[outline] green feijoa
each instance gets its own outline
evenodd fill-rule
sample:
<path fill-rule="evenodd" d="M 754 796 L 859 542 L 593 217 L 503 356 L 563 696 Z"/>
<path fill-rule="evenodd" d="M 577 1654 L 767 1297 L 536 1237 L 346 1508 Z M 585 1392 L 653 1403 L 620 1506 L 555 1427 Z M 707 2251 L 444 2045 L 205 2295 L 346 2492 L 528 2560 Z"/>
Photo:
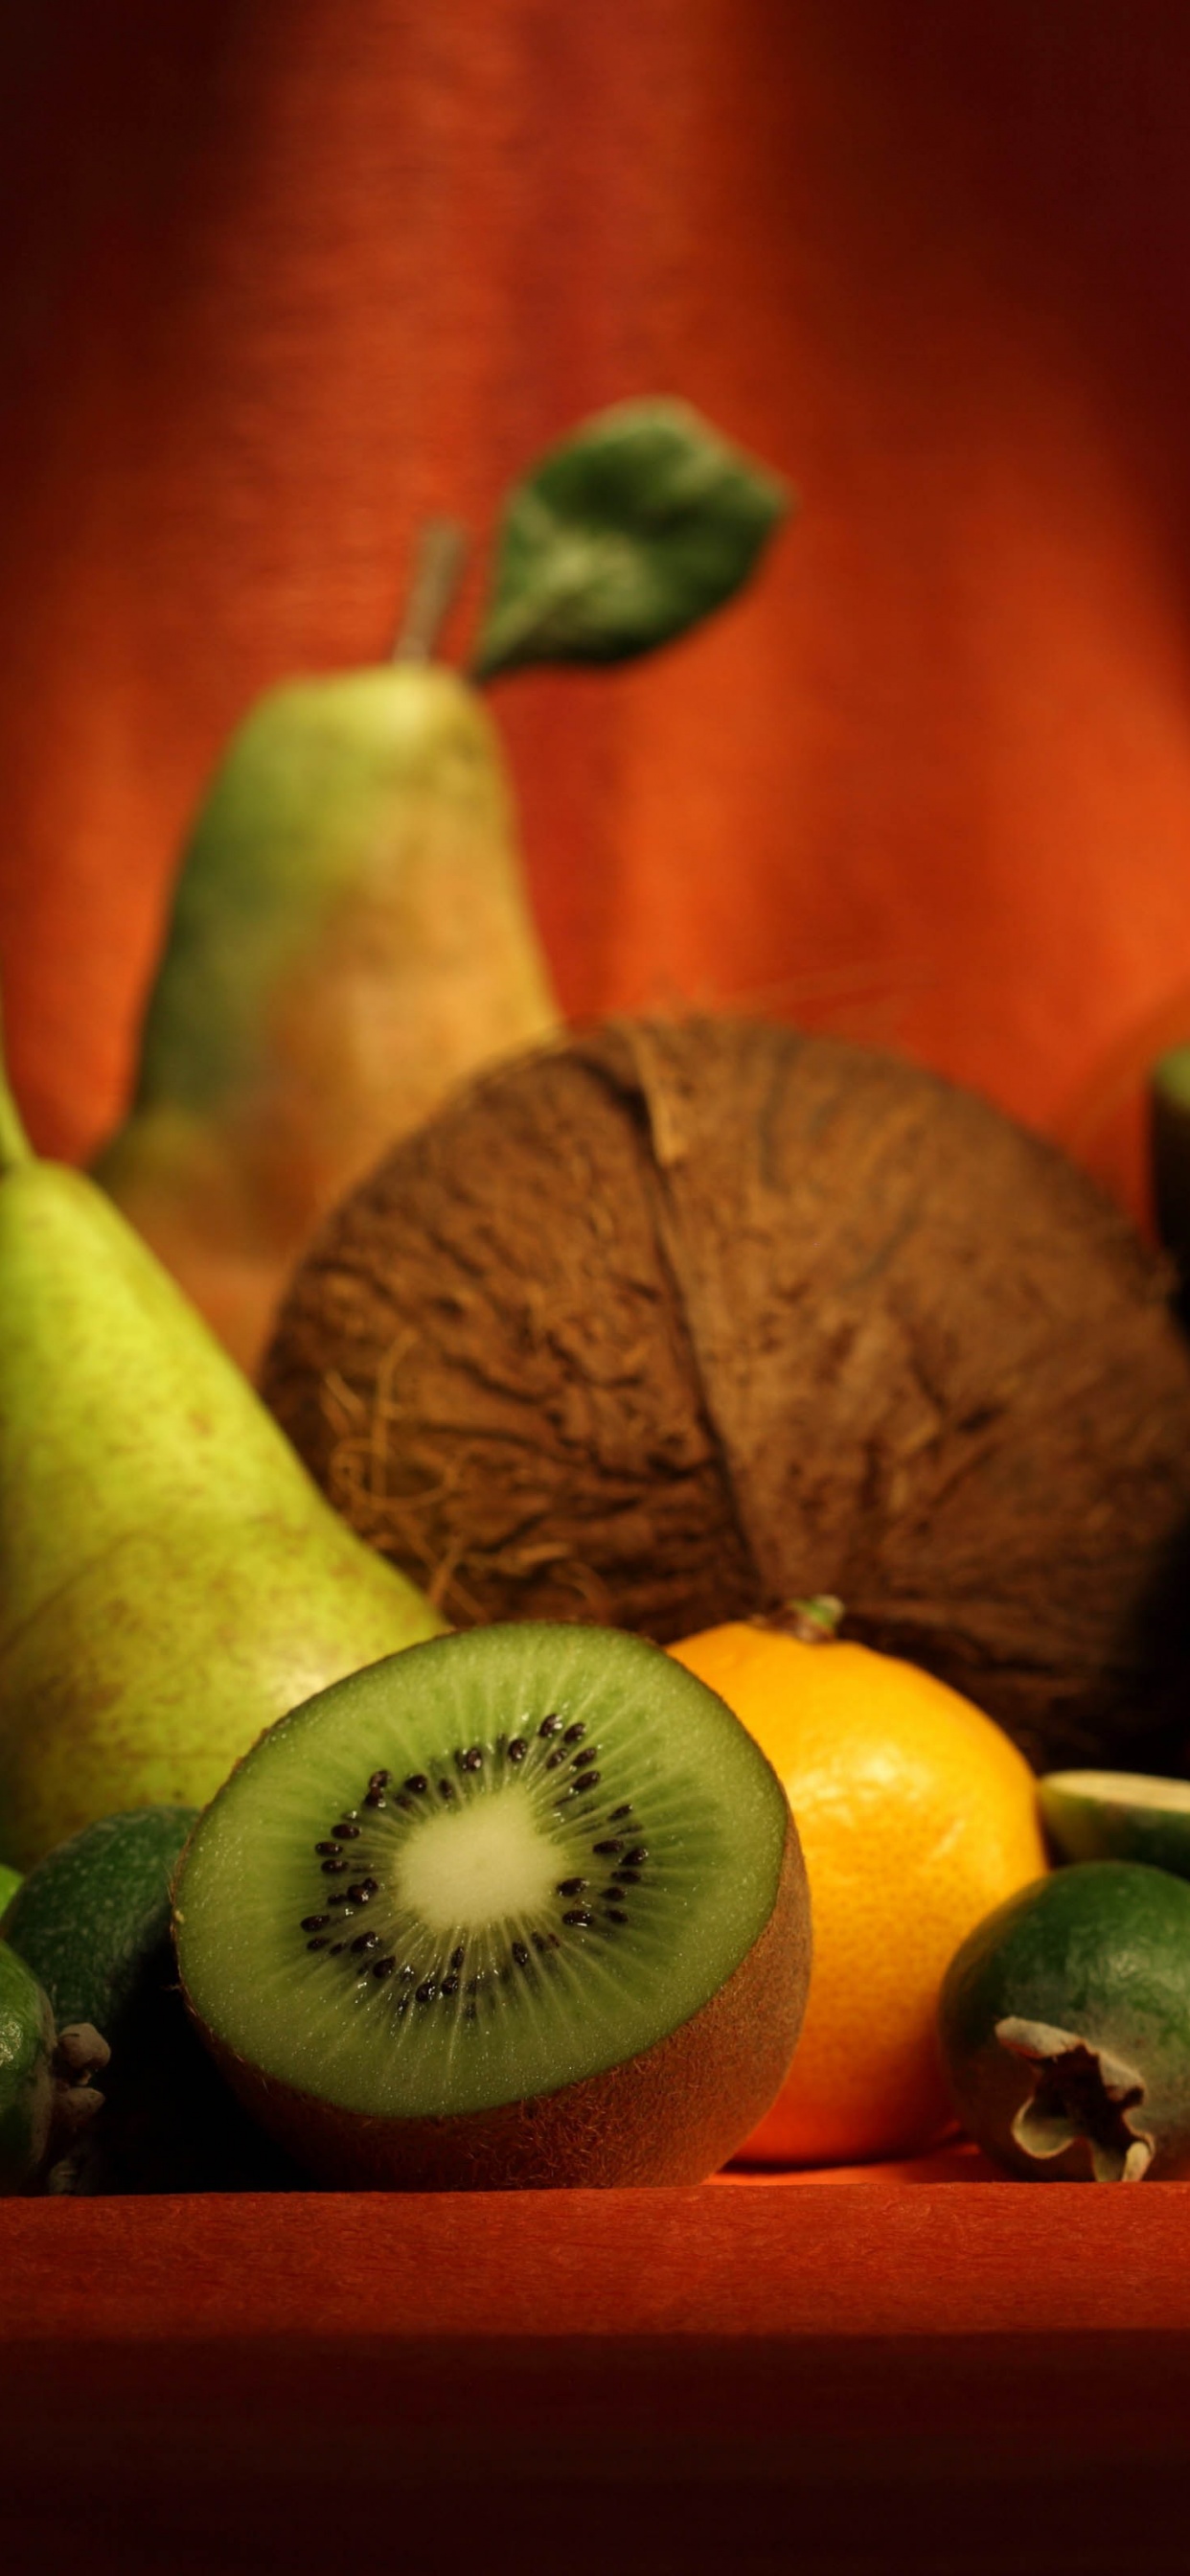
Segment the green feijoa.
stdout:
<path fill-rule="evenodd" d="M 941 2045 L 956 2110 L 967 2131 L 1011 2173 L 1032 2180 L 1132 2181 L 1190 2176 L 1190 1883 L 1140 1861 L 1077 1862 L 1027 1886 L 985 1918 L 960 1947 L 944 1978 L 939 2011 Z"/>
<path fill-rule="evenodd" d="M 752 1739 L 717 1696 L 654 1646 L 605 1628 L 524 1623 L 471 1631 L 385 1659 L 321 1693 L 263 1735 L 201 1818 L 181 1864 L 175 1899 L 178 1962 L 189 2003 L 220 2063 L 274 2133 L 328 2182 L 441 2188 L 698 2180 L 735 2149 L 778 2091 L 797 2036 L 808 1975 L 810 1925 L 800 1851 L 780 1784 Z"/>
<path fill-rule="evenodd" d="M 103 2080 L 104 2109 L 72 2151 L 69 2189 L 92 2193 L 288 2188 L 304 2178 L 261 2135 L 223 2083 L 191 2027 L 181 2000 L 171 1934 L 170 1881 L 197 1809 L 159 1805 L 98 1819 L 50 1853 L 30 1871 L 8 1908 L 5 1933 L 44 1987 L 59 2024 L 93 2023 L 111 2043 L 112 2062 Z"/>
<path fill-rule="evenodd" d="M 52 2064 L 56 2040 L 54 2020 L 49 2001 L 24 1960 L 5 1942 L 0 1940 L 0 2195 L 23 2192 L 33 2185 L 47 2154 L 54 2111 L 55 2087 Z"/>
<path fill-rule="evenodd" d="M 1045 1774 L 1037 1785 L 1043 1824 L 1062 1861 L 1078 1862 L 1112 1858 L 1144 1862 L 1190 1879 L 1190 1781 L 1110 1771 L 1080 1770 Z"/>
<path fill-rule="evenodd" d="M 116 2049 L 149 1989 L 171 1979 L 170 1883 L 181 1849 L 199 1811 L 189 1806 L 154 1806 L 101 1818 L 58 1846 L 30 1870 L 9 1904 L 3 1930 L 45 1988 L 58 2024 L 93 2023 Z"/>

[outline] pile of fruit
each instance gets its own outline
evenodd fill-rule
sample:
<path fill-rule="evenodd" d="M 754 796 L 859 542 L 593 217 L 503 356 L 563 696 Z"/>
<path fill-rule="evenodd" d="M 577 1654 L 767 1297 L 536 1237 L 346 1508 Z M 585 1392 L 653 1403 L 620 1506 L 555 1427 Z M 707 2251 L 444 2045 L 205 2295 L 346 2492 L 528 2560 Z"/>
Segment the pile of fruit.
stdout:
<path fill-rule="evenodd" d="M 1159 1264 L 1070 1165 L 982 1103 L 885 1055 L 748 1021 L 634 1021 L 538 1045 L 440 1099 L 466 1065 L 457 1022 L 398 1110 L 399 1014 L 367 987 L 381 922 L 417 923 L 424 1000 L 433 907 L 466 934 L 476 869 L 511 922 L 512 858 L 486 734 L 464 683 L 418 665 L 282 695 L 243 731 L 192 844 L 146 1032 L 139 1099 L 93 1180 L 37 1159 L 0 1084 L 0 2191 L 616 2186 L 702 2180 L 732 2157 L 795 2166 L 913 2155 L 959 2124 L 1011 2175 L 1126 2181 L 1190 2173 L 1190 1782 L 1164 1775 L 1184 1760 L 1190 1363 Z M 512 508 L 477 668 L 640 652 L 729 595 L 781 511 L 777 487 L 675 406 L 627 406 L 555 454 Z M 496 1057 L 553 1026 L 523 947 L 507 1013 L 469 1041 Z M 117 1204 L 120 1197 L 243 1355 L 282 1286 L 257 1391 Z M 395 907 L 376 875 L 402 809 L 414 849 Z M 341 1045 L 317 1020 L 321 954 Z M 387 1099 L 393 1142 L 377 1163 L 374 1123 Z"/>

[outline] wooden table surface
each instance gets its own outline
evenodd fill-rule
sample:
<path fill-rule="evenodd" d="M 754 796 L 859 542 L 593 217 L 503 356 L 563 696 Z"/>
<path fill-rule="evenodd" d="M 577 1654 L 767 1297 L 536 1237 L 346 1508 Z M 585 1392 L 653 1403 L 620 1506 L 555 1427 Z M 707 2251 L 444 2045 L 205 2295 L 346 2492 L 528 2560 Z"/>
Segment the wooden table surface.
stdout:
<path fill-rule="evenodd" d="M 254 2576 L 268 2568 L 319 2572 L 560 2569 L 567 2576 L 809 2568 L 866 2576 L 903 2564 L 927 2576 L 1114 2575 L 1139 2550 L 1148 2571 L 1186 2569 L 1190 2548 L 1190 2183 L 1120 2190 L 923 2180 L 911 2191 L 874 2177 L 835 2189 L 748 2188 L 462 2196 L 305 2195 L 9 2202 L 0 2207 L 0 2565 L 8 2576 L 75 2565 L 94 2576 Z"/>

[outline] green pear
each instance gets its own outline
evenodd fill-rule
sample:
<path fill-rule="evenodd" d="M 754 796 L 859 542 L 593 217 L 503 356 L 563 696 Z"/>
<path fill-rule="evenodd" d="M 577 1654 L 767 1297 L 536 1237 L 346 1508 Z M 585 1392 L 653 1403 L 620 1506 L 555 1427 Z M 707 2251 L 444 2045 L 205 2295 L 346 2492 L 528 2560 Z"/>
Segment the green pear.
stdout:
<path fill-rule="evenodd" d="M 500 737 L 474 689 L 444 665 L 415 659 L 277 686 L 260 699 L 231 739 L 186 847 L 164 948 L 141 1032 L 137 1083 L 129 1116 L 94 1162 L 95 1176 L 179 1280 L 244 1367 L 252 1368 L 288 1273 L 321 1217 L 394 1141 L 435 1111 L 456 1081 L 556 1030 L 559 1014 L 525 892 Z"/>
<path fill-rule="evenodd" d="M 287 1277 L 323 1215 L 401 1138 L 435 1112 L 456 1082 L 558 1031 L 560 1018 L 525 888 L 499 734 L 467 679 L 429 659 L 454 590 L 465 539 L 449 521 L 425 528 L 394 663 L 274 688 L 248 714 L 218 767 L 184 854 L 171 919 L 140 1034 L 137 1078 L 130 1112 L 94 1162 L 95 1175 L 160 1255 L 243 1366 L 254 1368 Z M 541 662 L 610 664 L 654 650 L 724 605 L 748 578 L 795 496 L 685 404 L 648 398 L 612 405 L 548 450 L 508 495 L 471 674 L 482 681 Z"/>
<path fill-rule="evenodd" d="M 0 1855 L 20 1870 L 98 1816 L 144 1804 L 204 1804 L 265 1726 L 334 1679 L 443 1628 L 423 1594 L 353 1536 L 316 1491 L 286 1440 L 179 1289 L 100 1190 L 83 1175 L 33 1156 L 0 1069 L 0 1668 Z"/>

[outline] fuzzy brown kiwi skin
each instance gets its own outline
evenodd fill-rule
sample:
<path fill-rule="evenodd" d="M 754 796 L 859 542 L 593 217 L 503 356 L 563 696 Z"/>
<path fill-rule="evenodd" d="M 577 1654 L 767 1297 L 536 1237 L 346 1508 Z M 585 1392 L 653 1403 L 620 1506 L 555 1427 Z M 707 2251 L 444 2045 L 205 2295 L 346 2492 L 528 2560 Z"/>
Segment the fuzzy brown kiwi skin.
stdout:
<path fill-rule="evenodd" d="M 790 1814 L 774 1908 L 752 1947 L 725 1983 L 694 2016 L 636 2058 L 552 2093 L 474 2113 L 404 2120 L 347 2113 L 262 2073 L 219 2040 L 186 1999 L 199 2031 L 229 2084 L 252 2116 L 314 2179 L 334 2189 L 455 2191 L 679 2185 L 703 2181 L 729 2158 L 775 2100 L 793 2057 L 805 2009 L 811 1962 L 810 1904 L 800 1841 Z"/>

